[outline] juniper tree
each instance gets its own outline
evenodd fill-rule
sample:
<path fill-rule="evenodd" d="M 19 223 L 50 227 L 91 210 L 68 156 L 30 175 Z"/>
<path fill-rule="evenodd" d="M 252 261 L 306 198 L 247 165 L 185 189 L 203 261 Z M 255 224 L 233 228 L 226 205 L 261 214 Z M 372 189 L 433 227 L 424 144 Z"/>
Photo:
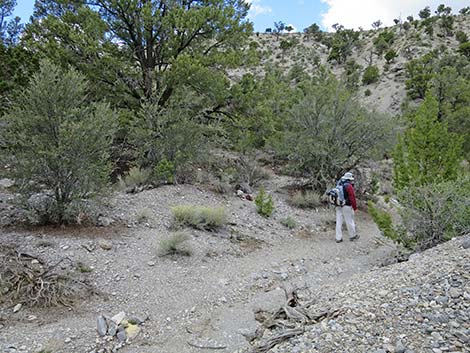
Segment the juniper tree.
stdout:
<path fill-rule="evenodd" d="M 394 185 L 397 190 L 402 190 L 410 186 L 422 186 L 427 184 L 453 180 L 457 177 L 462 155 L 462 149 L 463 137 L 448 131 L 447 122 L 440 122 L 438 117 L 439 109 L 438 101 L 429 93 L 418 110 L 409 116 L 409 126 L 399 141 L 394 152 Z"/>

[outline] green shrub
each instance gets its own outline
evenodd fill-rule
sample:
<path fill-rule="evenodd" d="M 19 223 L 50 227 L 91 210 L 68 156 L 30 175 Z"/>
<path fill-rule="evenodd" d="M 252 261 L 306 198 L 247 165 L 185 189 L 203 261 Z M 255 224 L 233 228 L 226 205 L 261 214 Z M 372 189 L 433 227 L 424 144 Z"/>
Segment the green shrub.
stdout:
<path fill-rule="evenodd" d="M 172 184 L 174 183 L 175 167 L 175 166 L 173 162 L 169 161 L 165 158 L 164 158 L 154 167 L 153 174 L 155 179 L 158 184 L 163 183 Z"/>
<path fill-rule="evenodd" d="M 134 118 L 130 132 L 130 142 L 135 145 L 139 164 L 146 166 L 155 166 L 156 177 L 164 177 L 166 183 L 171 175 L 172 183 L 183 183 L 191 181 L 194 176 L 194 168 L 196 164 L 202 161 L 208 156 L 207 149 L 209 142 L 206 136 L 212 136 L 213 130 L 206 124 L 201 123 L 201 116 L 197 113 L 204 110 L 202 98 L 190 90 L 181 90 L 176 93 L 168 104 L 163 107 L 153 100 L 148 100 Z"/>
<path fill-rule="evenodd" d="M 467 42 L 468 42 L 468 37 L 466 33 L 462 31 L 458 31 L 455 33 L 455 37 L 460 44 Z"/>
<path fill-rule="evenodd" d="M 402 191 L 399 195 L 399 201 L 401 206 L 400 213 L 404 226 L 407 232 L 407 237 L 408 243 L 414 244 L 414 250 L 422 250 L 426 249 L 457 236 L 468 234 L 470 230 L 470 178 L 468 175 L 454 181 L 450 181 L 428 184 L 424 186 L 412 187 Z"/>
<path fill-rule="evenodd" d="M 293 218 L 289 216 L 289 217 L 281 219 L 280 222 L 281 224 L 289 229 L 293 229 L 297 227 L 297 223 Z"/>
<path fill-rule="evenodd" d="M 257 207 L 257 212 L 261 215 L 265 217 L 270 217 L 272 214 L 274 209 L 274 205 L 273 200 L 271 195 L 267 195 L 263 186 L 262 186 L 259 191 L 258 195 L 255 199 L 255 203 Z"/>
<path fill-rule="evenodd" d="M 322 206 L 322 199 L 321 195 L 317 192 L 313 191 L 307 191 L 303 192 L 299 190 L 294 193 L 289 200 L 291 205 L 295 207 L 302 208 L 316 208 Z"/>
<path fill-rule="evenodd" d="M 239 159 L 236 162 L 236 164 L 233 170 L 234 181 L 237 183 L 246 183 L 251 186 L 255 186 L 259 184 L 260 181 L 269 179 L 270 177 L 266 170 L 260 167 L 256 160 L 255 156 L 249 155 L 241 155 Z"/>
<path fill-rule="evenodd" d="M 465 42 L 461 44 L 460 44 L 458 49 L 459 53 L 467 57 L 468 58 L 470 58 L 470 42 Z"/>
<path fill-rule="evenodd" d="M 77 261 L 77 270 L 81 273 L 89 273 L 93 271 L 93 269 L 91 267 L 84 263 L 79 261 L 78 263 Z"/>
<path fill-rule="evenodd" d="M 188 243 L 190 239 L 189 235 L 183 232 L 177 232 L 172 234 L 167 238 L 160 241 L 159 246 L 157 253 L 160 256 L 179 255 L 184 256 L 188 256 L 192 255 L 192 251 L 190 246 Z"/>
<path fill-rule="evenodd" d="M 54 223 L 68 223 L 65 219 L 67 208 L 73 203 L 97 194 L 107 185 L 111 171 L 110 150 L 116 127 L 116 116 L 107 104 L 91 102 L 87 94 L 88 84 L 83 75 L 74 70 L 64 71 L 48 61 L 42 61 L 39 71 L 32 76 L 29 87 L 22 91 L 12 103 L 7 114 L 2 117 L 2 127 L 0 131 L 0 164 L 13 166 L 8 170 L 11 178 L 21 186 L 18 190 L 25 199 L 36 193 L 50 193 L 51 198 L 49 220 Z"/>
<path fill-rule="evenodd" d="M 371 216 L 383 235 L 395 241 L 399 241 L 399 235 L 394 228 L 390 214 L 376 207 L 375 206 L 372 201 L 368 201 L 368 211 Z"/>
<path fill-rule="evenodd" d="M 394 61 L 394 60 L 398 55 L 396 51 L 392 49 L 390 49 L 385 55 L 384 57 L 387 63 Z"/>
<path fill-rule="evenodd" d="M 364 93 L 364 94 L 366 97 L 371 95 L 372 93 L 370 89 L 366 89 Z"/>
<path fill-rule="evenodd" d="M 120 189 L 123 190 L 127 188 L 132 187 L 143 186 L 149 183 L 152 172 L 150 169 L 145 169 L 137 167 L 133 167 L 122 177 L 118 177 L 118 184 Z"/>
<path fill-rule="evenodd" d="M 380 74 L 379 75 L 379 70 L 376 66 L 372 65 L 373 66 L 368 66 L 365 70 L 363 74 L 362 81 L 364 85 L 366 85 L 377 82 L 379 78 Z"/>
<path fill-rule="evenodd" d="M 213 230 L 223 226 L 228 222 L 224 207 L 208 207 L 189 205 L 179 205 L 181 206 L 176 206 L 171 209 L 174 217 L 175 224 L 179 226 L 189 226 L 198 229 Z"/>

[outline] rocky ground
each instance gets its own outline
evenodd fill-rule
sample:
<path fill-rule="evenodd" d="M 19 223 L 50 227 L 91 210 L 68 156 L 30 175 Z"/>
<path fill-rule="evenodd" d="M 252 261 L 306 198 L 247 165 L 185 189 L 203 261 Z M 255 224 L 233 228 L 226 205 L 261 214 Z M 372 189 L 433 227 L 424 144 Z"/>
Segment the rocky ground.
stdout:
<path fill-rule="evenodd" d="M 286 179 L 275 177 L 266 183 L 267 190 L 274 196 L 275 214 L 269 220 L 257 215 L 254 203 L 238 198 L 235 194 L 223 195 L 213 193 L 202 187 L 185 185 L 164 187 L 135 194 L 116 193 L 108 201 L 107 207 L 113 212 L 100 219 L 105 227 L 92 228 L 60 229 L 43 228 L 31 230 L 6 228 L 2 229 L 2 245 L 14 245 L 19 251 L 36 256 L 41 263 L 55 263 L 65 257 L 87 269 L 84 274 L 101 294 L 80 302 L 71 308 L 31 309 L 26 303 L 14 313 L 15 303 L 3 306 L 0 312 L 0 349 L 6 352 L 95 352 L 116 348 L 123 352 L 199 352 L 205 350 L 197 347 L 215 346 L 230 351 L 249 346 L 243 332 L 257 328 L 253 310 L 274 308 L 285 299 L 282 287 L 291 286 L 297 287 L 327 283 L 373 268 L 394 251 L 394 247 L 379 235 L 376 227 L 365 213 L 359 213 L 358 221 L 362 236 L 359 242 L 336 244 L 333 239 L 334 211 L 329 209 L 301 210 L 292 208 L 287 202 Z M 171 206 L 183 204 L 216 205 L 225 207 L 229 216 L 229 225 L 217 232 L 190 231 L 193 253 L 191 257 L 160 257 L 156 255 L 160 240 L 169 235 L 172 223 Z M 126 316 L 143 318 L 138 336 L 123 346 L 116 338 L 100 338 L 97 332 L 97 316 L 103 315 L 109 318 L 123 311 Z M 291 231 L 280 224 L 280 220 L 288 216 L 294 218 L 299 226 Z"/>
<path fill-rule="evenodd" d="M 409 261 L 385 267 L 366 273 L 359 273 L 346 281 L 322 286 L 315 291 L 314 303 L 308 307 L 310 312 L 329 311 L 339 310 L 340 314 L 332 319 L 326 319 L 316 324 L 306 326 L 297 324 L 304 329 L 303 333 L 275 347 L 271 352 L 372 352 L 376 353 L 397 352 L 405 353 L 418 352 L 470 352 L 470 235 L 462 239 L 456 239 L 420 254 L 413 255 Z M 306 303 L 313 298 L 310 290 L 299 294 Z M 265 332 L 265 338 L 270 337 L 277 332 Z"/>
<path fill-rule="evenodd" d="M 110 213 L 102 217 L 103 228 L 45 228 L 29 230 L 6 228 L 1 230 L 2 245 L 13 245 L 22 252 L 36 256 L 40 263 L 55 263 L 65 257 L 87 269 L 83 274 L 100 293 L 69 308 L 33 309 L 25 303 L 19 308 L 14 302 L 0 308 L 0 352 L 94 352 L 155 353 L 209 352 L 215 349 L 224 352 L 245 351 L 257 346 L 259 340 L 247 342 L 259 326 L 254 313 L 276 311 L 285 301 L 285 289 L 300 288 L 301 300 L 314 299 L 312 309 L 327 308 L 341 310 L 336 318 L 305 326 L 305 333 L 278 345 L 272 352 L 371 352 L 394 351 L 400 345 L 415 352 L 468 351 L 469 313 L 468 250 L 462 249 L 461 241 L 454 241 L 414 257 L 411 261 L 387 267 L 380 267 L 396 250 L 393 244 L 382 237 L 366 213 L 359 211 L 357 221 L 361 237 L 359 241 L 336 244 L 334 240 L 334 211 L 329 209 L 309 210 L 294 209 L 288 204 L 285 186 L 290 181 L 282 177 L 274 177 L 264 185 L 274 198 L 275 210 L 273 217 L 266 219 L 257 214 L 253 202 L 240 199 L 235 194 L 219 195 L 197 186 L 167 186 L 135 194 L 115 193 L 106 203 Z M 182 204 L 224 206 L 229 216 L 229 225 L 217 232 L 190 231 L 193 255 L 189 257 L 158 257 L 157 252 L 160 241 L 170 235 L 172 223 L 171 206 Z M 97 320 L 101 315 L 105 318 L 124 319 L 136 336 L 122 343 L 116 336 L 100 337 L 97 331 Z M 291 231 L 280 224 L 280 220 L 288 216 L 294 218 L 299 226 Z M 264 339 L 276 331 L 267 330 Z"/>

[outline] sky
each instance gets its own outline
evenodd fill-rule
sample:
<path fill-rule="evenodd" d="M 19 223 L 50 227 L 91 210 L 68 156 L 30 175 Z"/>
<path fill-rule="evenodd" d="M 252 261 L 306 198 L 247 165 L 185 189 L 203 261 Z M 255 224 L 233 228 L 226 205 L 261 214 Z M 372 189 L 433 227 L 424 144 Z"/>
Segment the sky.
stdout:
<path fill-rule="evenodd" d="M 346 28 L 359 28 L 370 29 L 372 22 L 379 20 L 386 26 L 393 24 L 393 19 L 398 18 L 406 19 L 407 15 L 412 15 L 416 18 L 419 11 L 428 5 L 433 12 L 439 4 L 443 3 L 452 8 L 455 13 L 464 7 L 470 5 L 468 0 L 363 0 L 244 0 L 252 4 L 248 17 L 254 24 L 255 31 L 263 32 L 268 28 L 274 28 L 274 22 L 281 21 L 287 25 L 291 25 L 297 32 L 316 22 L 324 31 L 331 31 L 334 23 L 342 24 Z M 21 17 L 23 22 L 27 22 L 33 11 L 34 0 L 17 0 L 17 6 L 15 10 L 15 16 Z"/>

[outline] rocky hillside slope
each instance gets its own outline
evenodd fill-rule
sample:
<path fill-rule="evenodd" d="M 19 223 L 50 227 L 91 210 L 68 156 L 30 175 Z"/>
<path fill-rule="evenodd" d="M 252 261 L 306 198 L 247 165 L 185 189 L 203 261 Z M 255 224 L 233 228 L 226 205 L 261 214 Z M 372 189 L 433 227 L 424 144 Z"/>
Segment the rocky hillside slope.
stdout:
<path fill-rule="evenodd" d="M 457 50 L 459 43 L 455 37 L 455 33 L 461 31 L 470 36 L 470 15 L 457 15 L 455 19 L 453 29 L 454 36 L 444 36 L 438 22 L 433 25 L 434 31 L 433 35 L 427 34 L 425 27 L 411 25 L 409 29 L 405 30 L 402 25 L 367 31 L 360 31 L 358 40 L 353 47 L 351 54 L 344 63 L 339 64 L 334 61 L 327 61 L 330 51 L 327 46 L 313 36 L 302 33 L 281 34 L 265 33 L 259 33 L 253 36 L 253 46 L 257 47 L 260 53 L 260 62 L 256 67 L 240 69 L 231 73 L 233 77 L 241 77 L 246 71 L 261 76 L 267 66 L 276 65 L 288 72 L 296 64 L 308 73 L 314 73 L 320 65 L 325 65 L 339 78 L 343 77 L 347 68 L 346 61 L 353 61 L 360 66 L 361 76 L 367 66 L 374 65 L 379 68 L 380 74 L 378 82 L 367 85 L 361 85 L 358 89 L 358 96 L 366 105 L 379 111 L 395 114 L 400 112 L 401 105 L 406 97 L 405 86 L 406 75 L 405 66 L 411 59 L 418 58 L 434 49 L 446 49 L 452 52 Z M 373 43 L 385 30 L 394 33 L 394 40 L 386 50 L 379 55 Z M 398 56 L 388 64 L 384 58 L 385 52 L 391 49 L 395 50 Z M 283 43 L 291 43 L 291 47 L 283 49 Z M 334 33 L 322 33 L 327 37 L 331 37 Z"/>
<path fill-rule="evenodd" d="M 304 325 L 293 318 L 284 321 L 285 327 L 265 331 L 263 338 L 254 345 L 260 347 L 272 337 L 286 331 L 287 326 L 292 333 L 296 329 L 300 329 L 300 334 L 275 347 L 269 352 L 278 353 L 309 352 L 367 352 L 380 353 L 393 352 L 397 353 L 428 352 L 438 353 L 445 352 L 470 352 L 470 235 L 462 239 L 456 239 L 422 253 L 413 255 L 409 261 L 378 269 L 367 273 L 355 275 L 346 281 L 323 286 L 312 291 L 300 291 L 297 308 L 302 307 L 312 317 L 316 313 L 335 313 L 334 318 L 327 317 L 318 323 L 310 325 Z"/>

